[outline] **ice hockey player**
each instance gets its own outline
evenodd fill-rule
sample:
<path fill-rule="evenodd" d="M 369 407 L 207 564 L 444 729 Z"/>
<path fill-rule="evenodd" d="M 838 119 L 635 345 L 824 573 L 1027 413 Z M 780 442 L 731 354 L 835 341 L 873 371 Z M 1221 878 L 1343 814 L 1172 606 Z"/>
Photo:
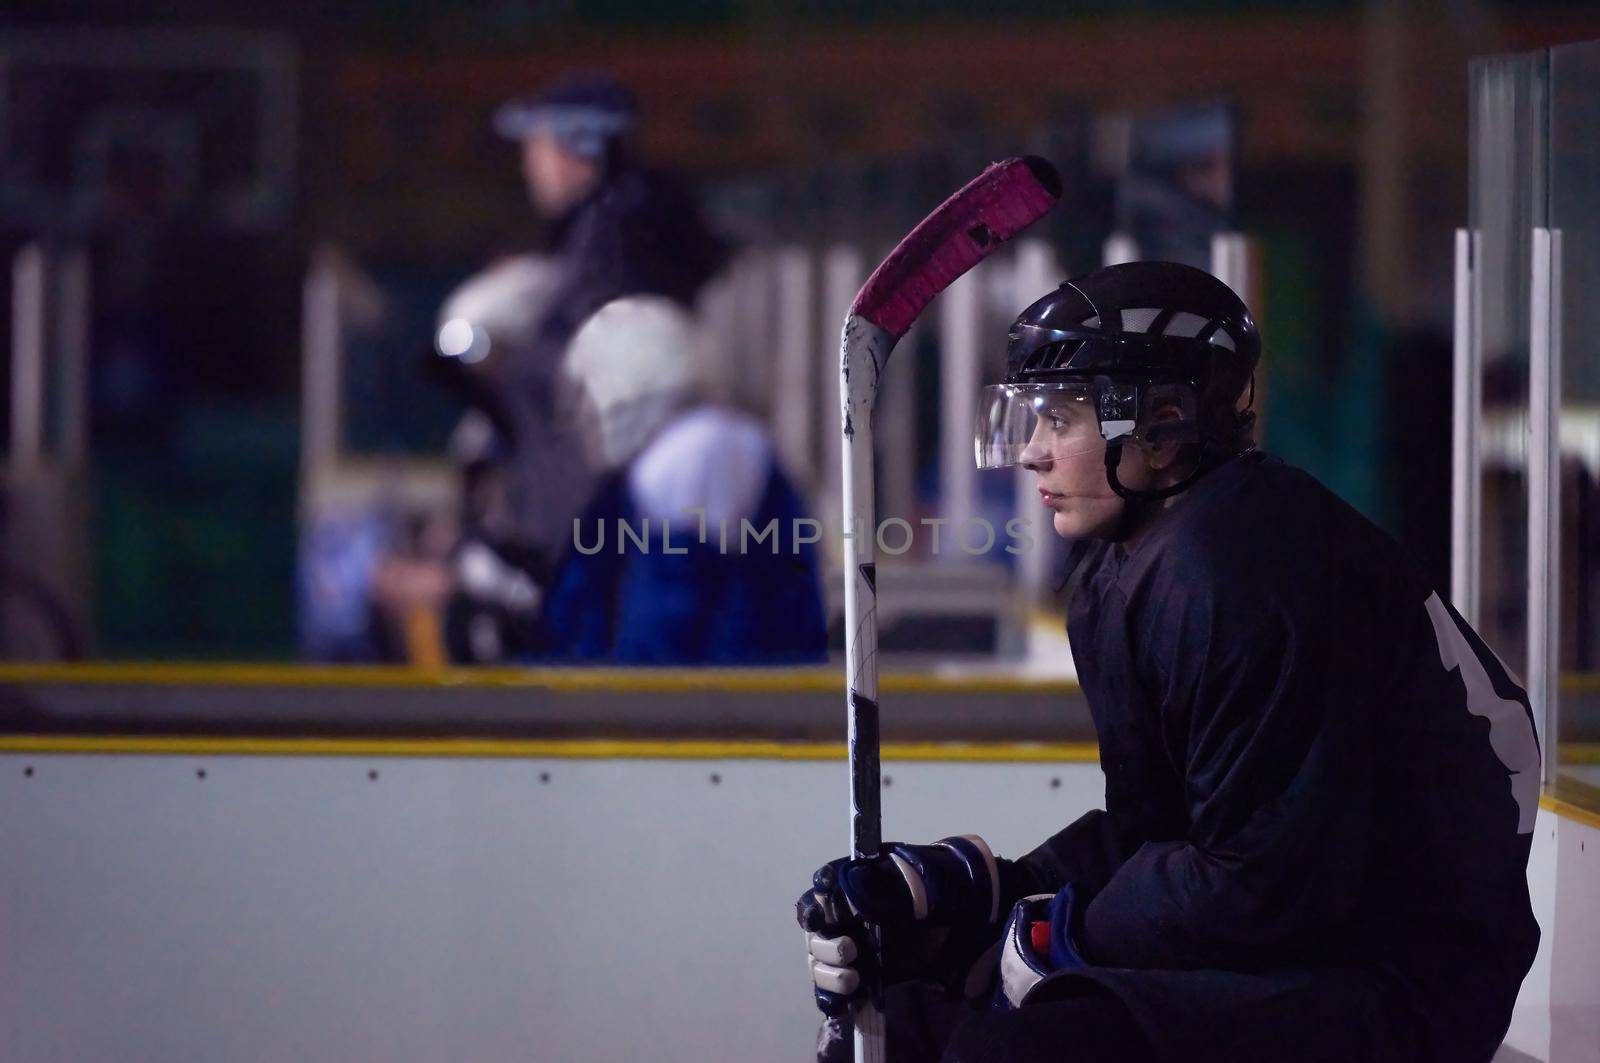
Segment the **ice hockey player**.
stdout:
<path fill-rule="evenodd" d="M 1518 682 L 1385 534 L 1305 473 L 1251 446 L 1252 414 L 1238 410 L 1258 359 L 1258 332 L 1243 302 L 1210 274 L 1173 263 L 1144 262 L 1108 267 L 1067 282 L 1022 312 L 1010 332 L 1005 383 L 984 389 L 976 448 L 980 467 L 1030 469 L 1057 533 L 1072 542 L 1067 631 L 1098 735 L 1107 801 L 1016 861 L 997 858 L 973 835 L 926 845 L 886 845 L 877 858 L 827 863 L 797 904 L 825 1022 L 819 1055 L 848 1056 L 847 1007 L 880 975 L 890 1061 L 1246 1061 L 1253 1063 L 1487 1063 L 1496 1052 L 1539 939 L 1524 877 L 1538 799 L 1539 755 L 1530 708 Z M 875 968 L 862 923 L 880 927 L 882 967 Z"/>

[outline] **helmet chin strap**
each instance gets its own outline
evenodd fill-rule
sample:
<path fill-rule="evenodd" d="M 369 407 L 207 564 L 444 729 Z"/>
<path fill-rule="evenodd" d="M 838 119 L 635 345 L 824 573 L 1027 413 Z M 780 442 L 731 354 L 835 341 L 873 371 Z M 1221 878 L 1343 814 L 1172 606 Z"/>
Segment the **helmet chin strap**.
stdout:
<path fill-rule="evenodd" d="M 1146 505 L 1170 498 L 1190 487 L 1203 471 L 1204 461 L 1196 461 L 1194 467 L 1182 480 L 1165 488 L 1152 491 L 1136 491 L 1123 484 L 1118 475 L 1118 469 L 1125 444 L 1120 440 L 1107 442 L 1105 454 L 1105 464 L 1107 480 L 1112 490 L 1126 502 L 1112 538 L 1113 542 L 1123 542 L 1130 538 L 1135 527 L 1137 517 Z"/>
<path fill-rule="evenodd" d="M 1150 491 L 1137 491 L 1126 486 L 1119 480 L 1118 471 L 1124 445 L 1120 440 L 1106 444 L 1105 463 L 1108 482 L 1113 491 L 1119 496 L 1131 502 L 1160 501 L 1174 496 L 1190 487 L 1203 471 L 1205 463 L 1197 460 L 1188 474 L 1178 482 L 1161 489 Z"/>

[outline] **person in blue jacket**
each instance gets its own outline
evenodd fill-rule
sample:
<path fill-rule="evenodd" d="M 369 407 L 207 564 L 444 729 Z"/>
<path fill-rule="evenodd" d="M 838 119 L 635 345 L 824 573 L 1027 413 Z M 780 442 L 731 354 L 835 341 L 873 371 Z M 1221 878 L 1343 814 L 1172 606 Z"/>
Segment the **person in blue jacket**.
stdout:
<path fill-rule="evenodd" d="M 578 330 L 563 360 L 568 378 L 580 387 L 592 458 L 605 472 L 551 581 L 540 618 L 548 653 L 559 659 L 665 665 L 801 663 L 825 658 L 825 622 L 817 569 L 818 522 L 807 519 L 800 495 L 778 464 L 772 440 L 756 419 L 704 400 L 693 319 L 678 302 L 660 295 L 622 297 L 601 307 Z"/>
<path fill-rule="evenodd" d="M 1529 703 L 1518 682 L 1389 537 L 1308 475 L 1252 446 L 1250 413 L 1238 409 L 1259 357 L 1256 327 L 1242 302 L 1219 280 L 1183 265 L 1146 262 L 1109 267 L 1069 281 L 1028 308 L 1011 328 L 1006 382 L 985 390 L 978 423 L 979 465 L 1030 469 L 1056 533 L 1072 541 L 1068 617 L 1070 644 L 1099 739 L 1106 809 L 1091 811 L 1016 861 L 998 858 L 973 835 L 926 845 L 887 845 L 878 857 L 825 864 L 797 904 L 825 1023 L 822 1056 L 844 1058 L 847 1008 L 880 979 L 891 1060 L 1234 1061 L 1273 1063 L 1488 1063 L 1498 1049 L 1539 940 L 1525 876 L 1539 793 L 1540 757 Z M 881 967 L 866 944 L 865 923 L 882 933 Z"/>

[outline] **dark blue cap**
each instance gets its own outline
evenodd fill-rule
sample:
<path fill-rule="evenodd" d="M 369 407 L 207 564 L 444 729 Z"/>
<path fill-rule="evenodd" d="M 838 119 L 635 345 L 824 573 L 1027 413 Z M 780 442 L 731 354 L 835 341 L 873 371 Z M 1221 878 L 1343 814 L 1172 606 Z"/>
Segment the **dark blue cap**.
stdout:
<path fill-rule="evenodd" d="M 631 93 L 608 74 L 569 75 L 554 82 L 541 93 L 508 101 L 497 108 L 492 121 L 496 132 L 509 139 L 521 139 L 537 133 L 547 133 L 555 137 L 569 150 L 582 157 L 597 160 L 603 157 L 611 144 L 634 128 L 638 119 L 637 105 Z"/>

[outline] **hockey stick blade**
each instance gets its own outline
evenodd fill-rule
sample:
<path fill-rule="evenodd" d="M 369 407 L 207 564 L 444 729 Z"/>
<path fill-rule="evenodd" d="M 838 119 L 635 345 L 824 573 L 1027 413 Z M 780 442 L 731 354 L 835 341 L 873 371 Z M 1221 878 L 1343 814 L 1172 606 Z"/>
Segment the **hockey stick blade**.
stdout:
<path fill-rule="evenodd" d="M 893 341 L 902 337 L 934 297 L 1001 245 L 1047 212 L 1061 196 L 1062 186 L 1058 172 L 1047 160 L 1034 156 L 1020 156 L 991 165 L 919 223 L 870 276 L 852 305 L 851 312 L 885 331 Z"/>

